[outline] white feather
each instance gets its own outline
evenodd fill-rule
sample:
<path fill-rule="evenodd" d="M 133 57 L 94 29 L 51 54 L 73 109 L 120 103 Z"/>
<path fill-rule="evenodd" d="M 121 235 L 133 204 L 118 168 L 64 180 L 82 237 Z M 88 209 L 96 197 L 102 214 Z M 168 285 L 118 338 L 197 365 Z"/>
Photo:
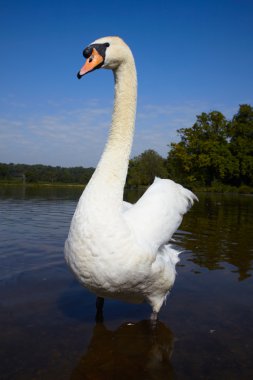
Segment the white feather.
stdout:
<path fill-rule="evenodd" d="M 124 214 L 124 216 L 129 226 L 134 232 L 138 239 L 143 240 L 157 249 L 169 241 L 181 223 L 183 216 L 197 198 L 192 192 L 171 180 L 156 178 L 154 182 L 147 190 L 134 206 L 128 209 Z"/>

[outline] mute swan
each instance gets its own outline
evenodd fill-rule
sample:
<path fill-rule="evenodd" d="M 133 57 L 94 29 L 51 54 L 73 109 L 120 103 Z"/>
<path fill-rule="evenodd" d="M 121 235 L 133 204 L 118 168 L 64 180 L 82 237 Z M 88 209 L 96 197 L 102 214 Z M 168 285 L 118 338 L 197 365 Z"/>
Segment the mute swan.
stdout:
<path fill-rule="evenodd" d="M 115 91 L 114 108 L 111 127 L 107 143 L 96 170 L 81 196 L 72 220 L 68 237 L 65 244 L 65 257 L 68 264 L 80 283 L 98 296 L 97 305 L 102 306 L 104 297 L 113 298 L 134 302 L 148 302 L 152 308 L 151 319 L 156 320 L 159 311 L 174 282 L 176 273 L 175 266 L 178 261 L 178 252 L 167 244 L 181 223 L 183 216 L 197 198 L 193 193 L 171 180 L 157 178 L 135 205 L 123 201 L 123 191 L 127 173 L 135 122 L 137 81 L 134 59 L 130 49 L 120 37 L 107 37 L 96 40 L 84 50 L 83 54 L 87 61 L 78 73 L 79 79 L 84 75 L 100 67 L 113 70 L 115 82 Z"/>

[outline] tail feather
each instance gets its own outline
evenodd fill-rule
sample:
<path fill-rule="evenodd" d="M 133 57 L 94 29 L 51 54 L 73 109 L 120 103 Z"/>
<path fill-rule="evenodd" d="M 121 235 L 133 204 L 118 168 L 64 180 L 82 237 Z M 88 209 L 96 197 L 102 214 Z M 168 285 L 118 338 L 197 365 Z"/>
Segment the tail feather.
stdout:
<path fill-rule="evenodd" d="M 193 192 L 188 189 L 184 188 L 183 186 L 178 184 L 180 191 L 180 192 L 187 200 L 187 208 L 185 212 L 185 213 L 193 206 L 194 202 L 195 201 L 199 201 L 197 197 Z"/>
<path fill-rule="evenodd" d="M 160 251 L 165 259 L 167 261 L 171 264 L 175 266 L 180 260 L 179 256 L 181 252 L 182 251 L 176 250 L 178 249 L 173 248 L 171 244 L 165 244 L 167 245 L 163 245 Z"/>

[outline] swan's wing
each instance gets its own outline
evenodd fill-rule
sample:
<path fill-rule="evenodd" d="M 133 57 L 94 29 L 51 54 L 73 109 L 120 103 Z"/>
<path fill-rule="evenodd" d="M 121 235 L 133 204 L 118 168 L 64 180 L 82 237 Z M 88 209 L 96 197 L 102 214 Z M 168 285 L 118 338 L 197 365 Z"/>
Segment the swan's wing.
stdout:
<path fill-rule="evenodd" d="M 127 223 L 136 236 L 139 241 L 142 241 L 157 248 L 168 242 L 181 223 L 183 216 L 189 209 L 197 198 L 191 191 L 176 183 L 167 179 L 156 178 L 154 182 L 137 202 L 123 214 Z"/>

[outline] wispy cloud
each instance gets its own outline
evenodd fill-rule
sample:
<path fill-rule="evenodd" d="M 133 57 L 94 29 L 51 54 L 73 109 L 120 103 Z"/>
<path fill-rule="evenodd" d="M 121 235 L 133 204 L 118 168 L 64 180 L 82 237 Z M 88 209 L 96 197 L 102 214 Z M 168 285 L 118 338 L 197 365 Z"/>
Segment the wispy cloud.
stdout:
<path fill-rule="evenodd" d="M 184 128 L 192 126 L 196 118 L 196 115 L 209 107 L 205 104 L 197 102 L 196 103 L 174 104 L 145 104 L 141 106 L 137 115 L 137 126 L 136 137 L 133 148 L 133 154 L 137 154 L 146 149 L 153 149 L 166 158 L 169 149 L 168 145 L 173 142 L 178 140 L 177 129 Z"/>
<path fill-rule="evenodd" d="M 106 139 L 111 118 L 112 104 L 109 103 L 103 107 L 98 99 L 92 99 L 85 106 L 70 99 L 66 99 L 59 102 L 49 101 L 47 111 L 43 113 L 34 111 L 30 111 L 22 116 L 9 115 L 4 118 L 0 119 L 0 161 L 9 162 L 38 163 L 66 166 L 95 166 L 102 152 Z M 154 104 L 143 104 L 138 107 L 136 126 L 136 132 L 133 147 L 132 156 L 137 155 L 148 149 L 153 149 L 165 157 L 168 151 L 168 144 L 178 139 L 176 131 L 181 128 L 189 127 L 194 123 L 196 115 L 204 111 L 208 112 L 211 110 L 208 104 L 199 103 L 194 103 L 156 105 Z"/>
<path fill-rule="evenodd" d="M 43 115 L 31 113 L 18 118 L 12 117 L 7 117 L 0 119 L 0 161 L 11 162 L 38 163 L 66 166 L 79 165 L 88 166 L 95 165 L 102 150 L 103 145 L 105 141 L 108 127 L 110 122 L 110 107 L 100 107 L 91 105 L 81 108 L 69 108 L 65 109 L 56 105 L 51 105 L 50 113 Z"/>

